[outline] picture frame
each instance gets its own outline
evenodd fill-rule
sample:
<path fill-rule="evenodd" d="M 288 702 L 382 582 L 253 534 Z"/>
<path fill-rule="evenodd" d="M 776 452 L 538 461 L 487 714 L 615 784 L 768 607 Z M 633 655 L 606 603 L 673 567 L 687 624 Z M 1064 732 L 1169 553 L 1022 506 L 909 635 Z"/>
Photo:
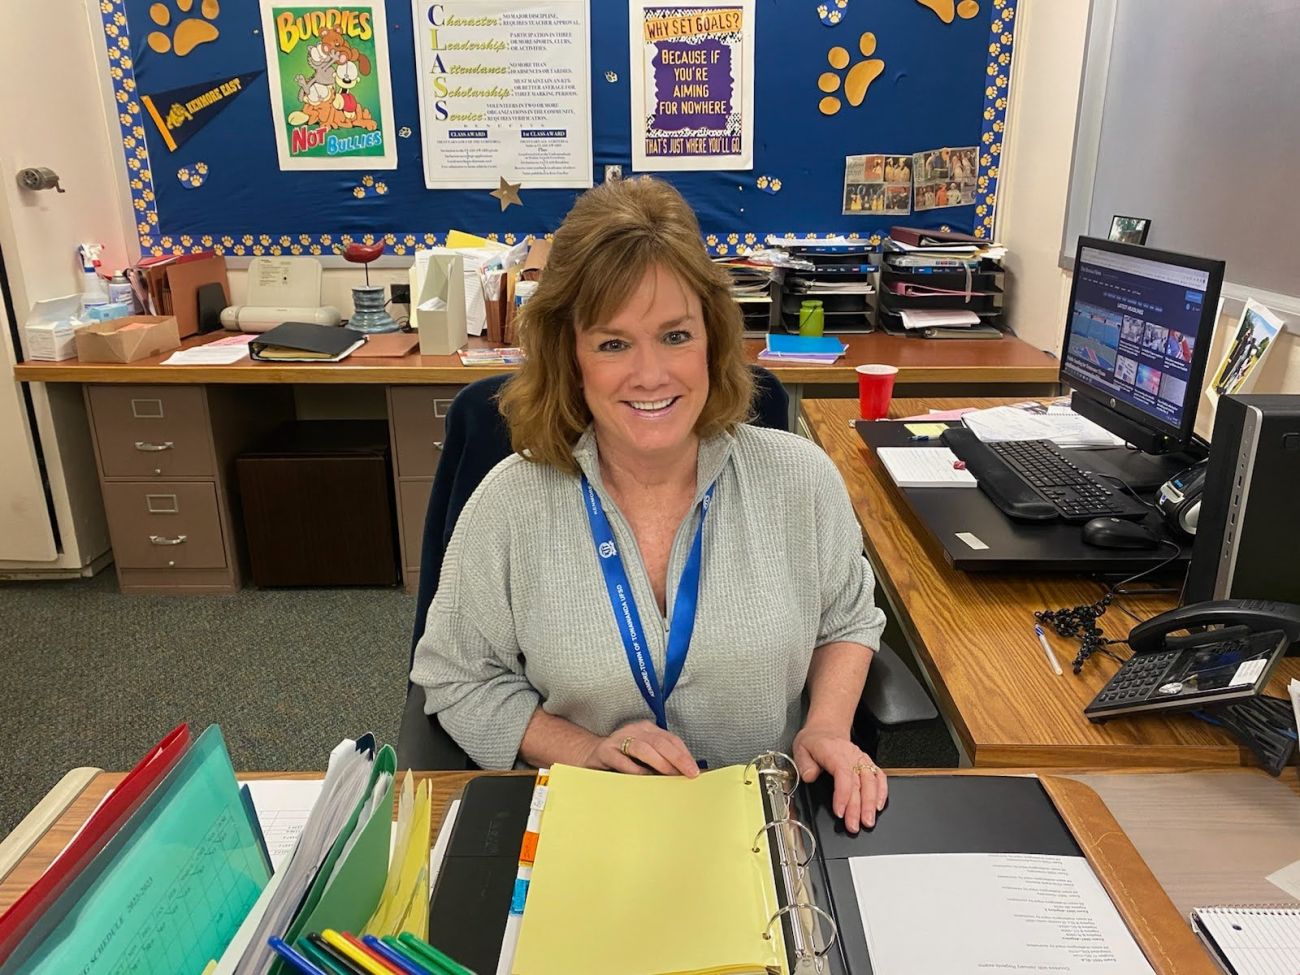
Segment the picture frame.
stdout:
<path fill-rule="evenodd" d="M 1141 245 L 1146 243 L 1150 228 L 1151 218 L 1113 215 L 1109 232 L 1108 239 L 1112 241 Z"/>
<path fill-rule="evenodd" d="M 1216 403 L 1221 396 L 1252 392 L 1259 377 L 1260 369 L 1284 327 L 1284 322 L 1264 305 L 1249 298 L 1245 303 L 1229 344 L 1206 389 L 1206 393 L 1211 403 Z"/>

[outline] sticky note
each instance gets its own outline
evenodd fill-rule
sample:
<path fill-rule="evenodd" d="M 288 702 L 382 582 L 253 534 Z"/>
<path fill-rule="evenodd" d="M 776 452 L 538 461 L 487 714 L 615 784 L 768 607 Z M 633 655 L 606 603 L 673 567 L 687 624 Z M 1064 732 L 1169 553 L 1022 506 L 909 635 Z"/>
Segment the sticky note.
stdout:
<path fill-rule="evenodd" d="M 947 424 L 941 423 L 908 423 L 904 425 L 906 430 L 913 436 L 940 437 L 947 428 Z"/>

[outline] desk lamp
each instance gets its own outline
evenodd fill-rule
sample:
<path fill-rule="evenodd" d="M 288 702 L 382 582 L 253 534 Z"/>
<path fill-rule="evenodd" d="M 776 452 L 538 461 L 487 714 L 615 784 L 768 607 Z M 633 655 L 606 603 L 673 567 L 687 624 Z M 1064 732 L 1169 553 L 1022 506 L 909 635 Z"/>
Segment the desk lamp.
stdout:
<path fill-rule="evenodd" d="M 398 331 L 399 326 L 385 308 L 384 289 L 382 285 L 370 285 L 367 266 L 379 257 L 385 245 L 381 242 L 369 245 L 357 243 L 348 244 L 343 251 L 343 258 L 349 262 L 362 264 L 365 269 L 366 285 L 352 288 L 354 313 L 347 323 L 348 327 L 361 332 L 374 334 Z"/>

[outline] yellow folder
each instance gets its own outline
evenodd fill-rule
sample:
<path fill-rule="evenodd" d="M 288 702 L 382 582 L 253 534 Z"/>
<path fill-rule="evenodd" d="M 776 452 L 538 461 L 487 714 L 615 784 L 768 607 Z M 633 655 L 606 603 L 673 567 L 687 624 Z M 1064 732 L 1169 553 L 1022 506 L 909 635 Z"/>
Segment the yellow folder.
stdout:
<path fill-rule="evenodd" d="M 766 822 L 757 774 L 738 765 L 704 773 L 697 778 L 638 776 L 554 766 L 551 775 L 538 846 L 513 967 L 514 975 L 571 975 L 575 972 L 617 972 L 623 975 L 727 975 L 743 973 L 788 972 L 780 922 L 767 926 L 779 906 L 765 832 L 754 842 Z"/>

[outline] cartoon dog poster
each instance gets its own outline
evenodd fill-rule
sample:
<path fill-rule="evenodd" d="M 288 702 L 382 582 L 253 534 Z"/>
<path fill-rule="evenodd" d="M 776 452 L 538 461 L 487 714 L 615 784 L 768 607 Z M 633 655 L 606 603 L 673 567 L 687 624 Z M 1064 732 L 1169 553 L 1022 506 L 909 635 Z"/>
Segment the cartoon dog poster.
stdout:
<path fill-rule="evenodd" d="M 288 5 L 270 0 L 261 0 L 262 28 L 266 48 L 272 113 L 281 170 L 311 170 L 394 169 L 397 162 L 396 135 L 393 117 L 385 12 L 382 0 L 345 5 L 300 0 Z"/>

